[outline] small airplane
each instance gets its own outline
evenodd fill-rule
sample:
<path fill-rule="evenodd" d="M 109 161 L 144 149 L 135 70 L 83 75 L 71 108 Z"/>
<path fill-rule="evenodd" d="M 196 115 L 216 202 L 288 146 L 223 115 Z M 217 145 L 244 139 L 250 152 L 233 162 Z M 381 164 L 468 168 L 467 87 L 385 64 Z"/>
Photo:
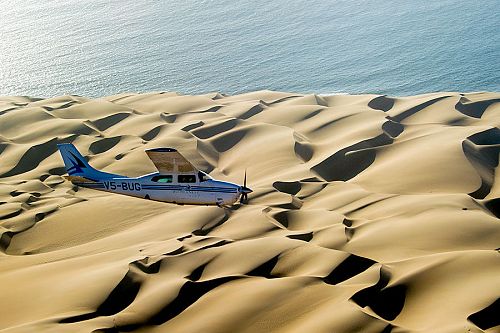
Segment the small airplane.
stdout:
<path fill-rule="evenodd" d="M 247 202 L 249 193 L 253 191 L 246 186 L 246 170 L 244 177 L 244 185 L 240 185 L 223 181 L 215 180 L 205 173 L 197 169 L 174 148 L 159 148 L 149 149 L 145 152 L 159 171 L 134 178 L 104 172 L 94 169 L 78 151 L 73 144 L 66 143 L 57 145 L 62 156 L 68 175 L 67 179 L 76 185 L 93 189 L 152 200 L 177 204 L 210 205 L 224 206 L 233 204 L 239 199 L 241 204 Z"/>

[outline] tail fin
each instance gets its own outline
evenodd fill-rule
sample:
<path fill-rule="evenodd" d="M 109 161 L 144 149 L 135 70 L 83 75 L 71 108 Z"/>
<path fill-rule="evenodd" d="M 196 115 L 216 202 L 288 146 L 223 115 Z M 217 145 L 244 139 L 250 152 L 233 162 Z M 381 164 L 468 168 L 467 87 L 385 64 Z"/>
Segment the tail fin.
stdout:
<path fill-rule="evenodd" d="M 87 178 L 93 180 L 99 179 L 116 177 L 120 177 L 120 175 L 116 175 L 103 172 L 97 170 L 90 166 L 83 156 L 79 152 L 74 145 L 69 143 L 59 144 L 57 145 L 63 159 L 68 175 L 73 176 L 79 176 Z"/>

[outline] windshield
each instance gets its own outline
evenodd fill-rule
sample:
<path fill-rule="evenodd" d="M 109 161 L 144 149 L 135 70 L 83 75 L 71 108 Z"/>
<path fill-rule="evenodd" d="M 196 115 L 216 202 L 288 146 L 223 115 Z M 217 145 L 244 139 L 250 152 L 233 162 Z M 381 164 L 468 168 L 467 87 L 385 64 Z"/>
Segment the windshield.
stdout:
<path fill-rule="evenodd" d="M 213 179 L 207 174 L 201 171 L 200 172 L 199 170 L 198 175 L 200 182 L 204 182 L 205 181 Z"/>

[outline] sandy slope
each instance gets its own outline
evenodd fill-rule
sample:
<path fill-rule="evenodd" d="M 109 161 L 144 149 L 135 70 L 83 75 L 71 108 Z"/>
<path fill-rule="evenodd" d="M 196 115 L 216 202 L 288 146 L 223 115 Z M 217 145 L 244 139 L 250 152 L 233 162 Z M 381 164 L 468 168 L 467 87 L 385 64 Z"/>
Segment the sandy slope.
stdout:
<path fill-rule="evenodd" d="M 262 91 L 237 96 L 210 94 L 202 96 L 180 96 L 174 93 L 123 94 L 93 100 L 72 95 L 48 99 L 9 97 L 0 98 L 0 331 L 5 332 L 240 332 L 500 332 L 500 184 L 497 180 L 500 145 L 500 93 L 440 93 L 400 98 L 371 95 L 321 96 Z M 166 146 L 176 147 L 198 167 L 215 177 L 240 183 L 247 168 L 250 187 L 254 189 L 249 204 L 225 210 L 217 207 L 178 206 L 78 188 L 63 180 L 63 163 L 56 149 L 56 142 L 73 142 L 97 169 L 134 176 L 155 171 L 143 149 Z"/>

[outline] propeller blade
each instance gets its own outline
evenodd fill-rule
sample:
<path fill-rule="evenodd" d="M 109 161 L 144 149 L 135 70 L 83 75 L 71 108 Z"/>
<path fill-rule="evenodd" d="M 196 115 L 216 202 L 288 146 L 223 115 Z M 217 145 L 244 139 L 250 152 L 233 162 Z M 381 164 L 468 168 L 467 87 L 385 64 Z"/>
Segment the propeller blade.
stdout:
<path fill-rule="evenodd" d="M 240 203 L 246 203 L 248 200 L 248 193 L 252 193 L 253 191 L 249 188 L 246 186 L 247 182 L 247 174 L 246 169 L 245 169 L 243 186 L 240 189 L 241 196 L 240 197 Z"/>

